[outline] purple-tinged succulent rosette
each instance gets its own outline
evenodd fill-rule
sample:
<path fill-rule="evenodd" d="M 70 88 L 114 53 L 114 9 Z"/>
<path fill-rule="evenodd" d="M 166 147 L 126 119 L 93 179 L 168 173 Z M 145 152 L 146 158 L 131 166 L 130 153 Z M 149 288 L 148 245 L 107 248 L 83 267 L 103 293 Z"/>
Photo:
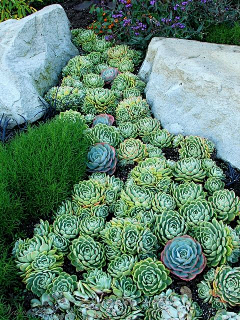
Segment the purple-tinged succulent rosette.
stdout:
<path fill-rule="evenodd" d="M 97 143 L 92 147 L 88 153 L 87 167 L 89 172 L 101 172 L 110 174 L 110 175 L 114 173 L 116 168 L 117 160 L 116 155 L 115 148 L 110 145 L 107 143 Z"/>
<path fill-rule="evenodd" d="M 109 67 L 102 70 L 101 75 L 102 78 L 106 84 L 110 84 L 120 73 L 118 69 L 114 67 Z"/>
<path fill-rule="evenodd" d="M 93 127 L 98 124 L 101 123 L 101 124 L 105 124 L 109 126 L 113 126 L 111 125 L 113 124 L 115 120 L 113 116 L 108 114 L 100 114 L 96 116 L 93 120 Z"/>
<path fill-rule="evenodd" d="M 167 242 L 161 254 L 161 259 L 164 265 L 169 269 L 171 273 L 175 275 L 181 279 L 187 281 L 189 281 L 193 279 L 199 274 L 203 271 L 206 265 L 206 258 L 202 252 L 201 246 L 198 242 L 188 235 L 178 236 Z"/>

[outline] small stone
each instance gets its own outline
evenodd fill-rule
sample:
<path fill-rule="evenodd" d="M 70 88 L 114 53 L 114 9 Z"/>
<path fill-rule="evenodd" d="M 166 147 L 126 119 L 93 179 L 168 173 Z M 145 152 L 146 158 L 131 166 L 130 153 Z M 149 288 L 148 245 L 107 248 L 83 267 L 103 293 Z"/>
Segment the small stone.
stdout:
<path fill-rule="evenodd" d="M 186 294 L 191 300 L 192 298 L 192 293 L 190 288 L 186 286 L 182 286 L 180 289 L 180 293 L 182 294 Z"/>

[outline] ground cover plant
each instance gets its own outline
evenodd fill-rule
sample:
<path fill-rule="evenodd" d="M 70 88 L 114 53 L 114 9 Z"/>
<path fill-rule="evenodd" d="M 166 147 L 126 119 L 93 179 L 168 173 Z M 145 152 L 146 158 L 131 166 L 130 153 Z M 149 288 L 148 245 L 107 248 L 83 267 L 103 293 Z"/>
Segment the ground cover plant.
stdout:
<path fill-rule="evenodd" d="M 208 139 L 192 136 L 173 135 L 161 127 L 161 122 L 153 118 L 148 103 L 141 95 L 145 85 L 131 70 L 137 65 L 141 56 L 139 52 L 124 45 L 115 45 L 97 36 L 92 30 L 73 30 L 73 41 L 84 49 L 87 54 L 71 59 L 65 68 L 59 90 L 53 88 L 44 96 L 50 105 L 57 98 L 60 120 L 67 123 L 75 123 L 84 117 L 89 126 L 85 131 L 91 142 L 86 163 L 89 173 L 88 179 L 72 184 L 72 193 L 55 211 L 53 219 L 40 220 L 34 227 L 32 236 L 18 239 L 13 248 L 13 256 L 20 275 L 27 289 L 34 294 L 29 315 L 49 320 L 96 319 L 211 319 L 203 313 L 200 306 L 187 295 L 176 293 L 173 283 L 178 278 L 189 284 L 194 280 L 199 282 L 198 291 L 199 297 L 213 309 L 212 319 L 238 319 L 240 303 L 240 231 L 239 218 L 240 200 L 233 190 L 226 189 L 224 172 L 212 158 L 215 147 Z M 165 152 L 172 148 L 178 155 L 176 160 L 167 159 Z M 124 64 L 124 72 L 117 72 L 112 69 Z M 127 167 L 128 173 L 125 179 L 119 178 Z"/>

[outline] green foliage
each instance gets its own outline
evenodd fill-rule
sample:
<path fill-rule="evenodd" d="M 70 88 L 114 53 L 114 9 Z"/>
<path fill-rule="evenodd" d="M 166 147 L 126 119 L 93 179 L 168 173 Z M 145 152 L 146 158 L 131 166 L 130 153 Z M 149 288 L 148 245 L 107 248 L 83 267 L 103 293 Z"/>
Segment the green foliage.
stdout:
<path fill-rule="evenodd" d="M 234 25 L 224 24 L 220 24 L 211 26 L 208 31 L 208 33 L 206 37 L 207 42 L 223 44 L 236 45 L 240 45 L 240 26 L 239 22 L 235 22 Z"/>
<path fill-rule="evenodd" d="M 176 319 L 183 320 L 187 317 L 190 319 L 199 319 L 201 315 L 201 311 L 197 303 L 192 301 L 186 294 L 182 295 L 179 295 L 170 289 L 169 288 L 166 292 L 162 292 L 160 295 L 154 296 L 152 302 L 151 300 L 150 306 L 147 310 L 145 320 L 159 320 Z"/>
<path fill-rule="evenodd" d="M 20 19 L 25 17 L 25 16 L 34 12 L 37 10 L 33 8 L 32 3 L 35 2 L 42 2 L 42 0 L 34 0 L 36 1 L 30 0 L 2 0 L 0 4 L 0 22 L 10 19 Z"/>
<path fill-rule="evenodd" d="M 171 284 L 172 281 L 170 277 L 168 276 L 169 272 L 160 261 L 155 261 L 150 258 L 138 262 L 134 265 L 133 272 L 133 279 L 136 283 L 138 287 L 145 295 L 150 296 L 157 294 L 166 289 L 167 286 Z"/>

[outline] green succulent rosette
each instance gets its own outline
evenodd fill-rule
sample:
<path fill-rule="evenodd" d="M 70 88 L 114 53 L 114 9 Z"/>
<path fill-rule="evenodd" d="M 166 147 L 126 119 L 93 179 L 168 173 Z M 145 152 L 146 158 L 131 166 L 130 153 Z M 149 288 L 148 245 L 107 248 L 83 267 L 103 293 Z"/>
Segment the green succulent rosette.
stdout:
<path fill-rule="evenodd" d="M 61 87 L 70 87 L 77 88 L 81 90 L 85 90 L 83 83 L 79 80 L 79 77 L 72 75 L 74 76 L 68 76 L 63 78 L 61 83 Z"/>
<path fill-rule="evenodd" d="M 149 296 L 153 296 L 160 293 L 161 291 L 165 290 L 167 286 L 171 284 L 172 281 L 170 277 L 168 276 L 169 272 L 165 267 L 160 261 L 155 261 L 150 258 L 136 262 L 132 271 L 133 279 L 136 283 L 140 291 L 145 295 Z"/>
<path fill-rule="evenodd" d="M 150 144 L 146 144 L 147 150 L 149 157 L 149 158 L 156 157 L 160 158 L 164 158 L 164 155 L 162 149 L 154 146 Z"/>
<path fill-rule="evenodd" d="M 79 227 L 81 235 L 88 235 L 94 238 L 96 238 L 100 237 L 100 232 L 104 229 L 105 225 L 105 219 L 101 217 L 100 217 L 91 216 L 87 217 L 81 221 L 80 220 L 80 225 Z"/>
<path fill-rule="evenodd" d="M 110 144 L 113 147 L 117 147 L 120 142 L 120 135 L 119 130 L 115 127 L 100 123 L 98 124 L 96 124 L 92 130 L 91 128 L 91 135 L 93 142 L 94 143 L 98 143 L 102 142 Z"/>
<path fill-rule="evenodd" d="M 65 110 L 72 108 L 70 109 L 76 110 L 81 109 L 83 103 L 82 102 L 85 96 L 85 90 L 81 89 L 76 88 L 78 87 L 60 86 L 62 87 L 53 87 L 48 91 L 44 97 L 44 98 L 48 104 L 49 103 L 52 107 L 54 106 L 55 107 L 57 111 L 67 111 Z"/>
<path fill-rule="evenodd" d="M 59 234 L 68 239 L 72 239 L 77 237 L 79 233 L 79 219 L 77 216 L 66 214 L 62 214 L 56 218 L 53 224 L 53 228 L 54 232 Z"/>
<path fill-rule="evenodd" d="M 240 318 L 240 313 L 236 314 L 238 313 L 233 312 L 229 312 L 225 310 L 220 310 L 214 315 L 216 316 L 211 317 L 210 320 L 239 320 Z"/>
<path fill-rule="evenodd" d="M 121 200 L 117 200 L 114 204 L 111 205 L 111 211 L 113 212 L 114 216 L 118 218 L 125 217 L 129 214 L 127 213 L 128 209 L 128 205 L 125 202 L 124 200 L 120 199 Z"/>
<path fill-rule="evenodd" d="M 103 62 L 104 58 L 103 54 L 102 54 L 99 52 L 93 52 L 95 51 L 91 52 L 87 55 L 85 57 L 95 65 L 95 66 Z"/>
<path fill-rule="evenodd" d="M 180 208 L 179 213 L 183 216 L 185 220 L 190 226 L 193 225 L 198 225 L 199 222 L 204 221 L 212 221 L 212 220 L 215 216 L 215 214 L 211 203 L 204 199 L 198 199 L 187 203 Z"/>
<path fill-rule="evenodd" d="M 134 185 L 132 186 L 127 186 L 125 190 L 122 190 L 121 195 L 121 199 L 126 202 L 129 207 L 129 209 L 132 207 L 136 206 L 141 207 L 147 210 L 151 209 L 152 205 L 152 193 L 146 188 Z"/>
<path fill-rule="evenodd" d="M 118 279 L 114 279 L 112 285 L 113 293 L 118 297 L 122 297 L 130 300 L 135 304 L 137 305 L 141 300 L 141 296 L 142 294 L 140 290 L 139 290 L 137 286 L 133 281 L 132 277 L 128 276 L 122 276 L 122 277 Z"/>
<path fill-rule="evenodd" d="M 234 191 L 230 191 L 230 190 L 225 189 L 223 190 L 219 190 L 214 192 L 212 196 L 209 197 L 209 202 L 211 202 L 215 212 L 217 213 L 217 218 L 224 221 L 229 222 L 235 219 L 236 216 L 239 215 L 240 207 L 240 202 L 238 197 L 236 196 Z"/>
<path fill-rule="evenodd" d="M 101 231 L 101 235 L 105 243 L 109 245 L 120 249 L 122 241 L 122 236 L 123 224 L 120 220 L 116 219 L 112 219 L 112 220 L 106 223 L 105 228 Z"/>
<path fill-rule="evenodd" d="M 129 223 L 125 225 L 122 231 L 122 242 L 121 249 L 123 253 L 129 254 L 136 255 L 139 250 L 139 246 L 140 236 L 142 229 L 143 229 L 140 224 L 138 225 L 134 225 Z"/>
<path fill-rule="evenodd" d="M 104 205 L 97 205 L 93 207 L 92 208 L 92 214 L 96 217 L 100 217 L 105 219 L 109 214 L 109 207 L 107 205 L 103 204 Z"/>
<path fill-rule="evenodd" d="M 61 298 L 63 293 L 66 292 L 72 292 L 77 289 L 77 276 L 75 275 L 69 275 L 69 274 L 65 272 L 61 272 L 58 276 L 54 278 L 52 282 L 49 284 L 47 288 L 47 292 L 57 297 Z"/>
<path fill-rule="evenodd" d="M 118 124 L 124 123 L 127 122 L 137 123 L 142 117 L 146 117 L 149 116 L 150 112 L 150 108 L 146 101 L 140 96 L 136 97 L 131 97 L 127 99 L 125 99 L 119 103 L 116 109 L 116 120 Z M 115 82 L 121 75 L 120 75 L 113 81 Z"/>
<path fill-rule="evenodd" d="M 156 217 L 155 212 L 152 210 L 145 210 L 141 208 L 137 207 L 133 207 L 133 208 L 129 210 L 129 215 L 130 217 L 132 213 L 133 214 L 134 210 L 136 212 L 137 210 L 137 214 L 134 216 L 136 220 L 140 222 L 143 226 L 148 228 L 153 229 L 154 223 L 155 225 Z"/>
<path fill-rule="evenodd" d="M 36 224 L 34 228 L 34 235 L 44 236 L 48 236 L 48 234 L 52 231 L 52 227 L 46 219 L 45 221 L 41 219 L 40 220 L 39 224 Z"/>
<path fill-rule="evenodd" d="M 118 126 L 120 134 L 123 138 L 124 139 L 132 138 L 136 138 L 138 136 L 138 132 L 136 124 L 135 124 L 131 122 L 123 122 L 125 123 L 120 123 L 120 125 Z"/>
<path fill-rule="evenodd" d="M 113 260 L 110 261 L 107 268 L 107 272 L 114 278 L 119 278 L 125 275 L 130 275 L 136 261 L 136 257 L 132 256 L 132 255 L 123 254 L 118 257 L 117 257 Z"/>
<path fill-rule="evenodd" d="M 107 260 L 112 261 L 110 260 L 114 260 L 117 256 L 118 258 L 122 253 L 119 249 L 119 248 L 109 245 L 105 245 L 105 251 Z"/>
<path fill-rule="evenodd" d="M 152 144 L 153 146 L 162 148 L 166 147 L 170 147 L 172 142 L 173 136 L 173 135 L 169 133 L 166 129 L 157 129 L 143 136 L 143 141 L 146 143 Z"/>
<path fill-rule="evenodd" d="M 200 319 L 202 313 L 199 306 L 189 298 L 186 294 L 182 295 L 179 295 L 170 289 L 166 290 L 166 292 L 163 292 L 159 295 L 154 296 L 152 300 L 150 301 L 149 306 L 146 311 L 144 320 L 163 320 L 172 319 L 185 320 L 183 319 L 195 320 Z"/>
<path fill-rule="evenodd" d="M 159 242 L 164 245 L 170 240 L 174 238 L 174 237 L 181 236 L 186 234 L 188 230 L 188 227 L 184 218 L 176 211 L 170 210 L 166 210 L 168 211 L 163 211 L 160 215 L 156 215 L 156 221 L 155 225 L 154 232 L 157 237 Z"/>
<path fill-rule="evenodd" d="M 161 254 L 161 259 L 164 264 L 170 271 L 172 273 L 181 279 L 187 281 L 193 280 L 195 277 L 203 271 L 206 265 L 206 259 L 202 251 L 201 245 L 195 240 L 191 237 L 187 235 L 179 236 L 167 242 Z"/>
<path fill-rule="evenodd" d="M 156 130 L 159 130 L 161 127 L 159 120 L 155 119 L 157 118 L 148 117 L 144 117 L 144 118 L 138 120 L 136 124 L 137 126 L 139 136 L 142 137 L 147 135 Z"/>
<path fill-rule="evenodd" d="M 201 184 L 197 184 L 193 182 L 187 182 L 182 184 L 176 185 L 178 184 L 172 184 L 171 189 L 172 194 L 176 202 L 178 207 L 180 207 L 194 200 L 199 199 L 205 198 L 206 195 Z"/>
<path fill-rule="evenodd" d="M 60 205 L 55 213 L 55 215 L 56 217 L 64 214 L 74 215 L 78 215 L 79 208 L 77 204 L 72 201 L 68 200 L 64 201 L 63 201 L 61 205 Z"/>
<path fill-rule="evenodd" d="M 94 41 L 94 46 L 93 50 L 97 52 L 103 53 L 109 48 L 113 45 L 112 44 L 110 41 L 107 41 L 103 38 L 97 38 L 95 42 Z"/>
<path fill-rule="evenodd" d="M 152 207 L 154 211 L 158 213 L 167 210 L 174 210 L 176 207 L 176 203 L 174 199 L 171 195 L 164 192 L 159 192 L 155 194 L 155 195 L 152 202 Z"/>
<path fill-rule="evenodd" d="M 49 286 L 58 275 L 62 272 L 62 268 L 55 268 L 57 269 L 48 270 L 44 270 L 33 272 L 27 277 L 25 281 L 26 283 L 26 287 L 27 289 L 32 291 L 33 293 L 39 297 L 46 292 Z"/>
<path fill-rule="evenodd" d="M 232 238 L 230 234 L 230 230 L 224 225 L 222 221 L 218 222 L 214 217 L 211 222 L 204 221 L 195 226 L 191 229 L 192 235 L 201 245 L 204 253 L 207 259 L 207 266 L 213 267 L 227 263 L 226 262 L 228 257 L 231 255 L 233 246 L 232 242 Z"/>
<path fill-rule="evenodd" d="M 115 320 L 113 319 L 126 320 L 130 320 L 139 319 L 139 317 L 143 316 L 140 309 L 136 309 L 134 310 L 132 306 L 130 301 L 122 298 L 112 295 L 108 297 L 105 297 L 102 303 L 101 304 L 100 309 L 103 313 L 106 318 L 106 319 L 110 319 Z"/>
<path fill-rule="evenodd" d="M 70 242 L 69 239 L 68 239 L 57 233 L 51 232 L 50 234 L 49 232 L 48 238 L 52 241 L 52 245 L 55 250 L 57 250 L 57 252 L 62 253 L 64 256 L 68 251 L 69 246 Z"/>
<path fill-rule="evenodd" d="M 138 252 L 141 253 L 154 253 L 158 246 L 158 243 L 157 238 L 150 229 L 146 228 L 142 231 L 138 245 Z"/>
<path fill-rule="evenodd" d="M 223 170 L 216 165 L 214 165 L 214 166 L 206 170 L 207 176 L 208 177 L 213 177 L 223 180 L 225 179 L 225 174 L 224 176 Z"/>
<path fill-rule="evenodd" d="M 159 191 L 161 192 L 168 193 L 169 195 L 171 188 L 172 182 L 173 182 L 171 178 L 169 177 L 163 177 L 157 184 L 156 186 Z"/>
<path fill-rule="evenodd" d="M 104 202 L 105 196 L 104 197 L 105 188 L 99 183 L 93 180 L 89 180 L 87 181 L 83 181 L 78 184 L 75 185 L 74 188 L 73 200 L 81 207 L 91 207 L 95 205 L 101 204 Z"/>
<path fill-rule="evenodd" d="M 107 113 L 111 113 L 115 110 L 116 104 L 116 97 L 112 91 L 108 89 L 100 88 L 97 88 L 93 89 L 88 89 L 85 97 L 83 106 L 82 110 L 84 114 L 90 114 L 88 113 L 95 114 Z"/>
<path fill-rule="evenodd" d="M 79 80 L 81 80 L 84 74 L 90 73 L 93 71 L 94 67 L 93 63 L 88 59 L 84 56 L 77 56 L 69 60 L 68 64 L 63 68 L 62 73 L 63 77 L 70 76 L 78 77 Z"/>
<path fill-rule="evenodd" d="M 179 147 L 181 142 L 184 140 L 184 136 L 181 134 L 177 134 L 179 135 L 174 136 L 172 142 L 173 148 L 175 148 Z"/>
<path fill-rule="evenodd" d="M 83 77 L 83 81 L 84 85 L 88 88 L 102 88 L 104 85 L 104 81 L 101 76 L 97 75 L 99 74 L 90 73 L 89 74 L 85 74 Z"/>
<path fill-rule="evenodd" d="M 221 301 L 226 303 L 232 307 L 240 305 L 240 267 L 231 268 L 230 266 L 224 265 L 218 268 L 217 267 L 215 278 L 213 282 L 213 295 L 219 297 Z"/>
<path fill-rule="evenodd" d="M 136 97 L 141 96 L 141 94 L 140 90 L 134 87 L 132 88 L 128 88 L 123 91 L 123 98 L 126 99 L 130 98 L 131 97 Z"/>
<path fill-rule="evenodd" d="M 95 42 L 97 37 L 93 30 L 78 28 L 80 29 L 77 29 L 71 30 L 72 38 L 73 43 L 77 46 L 79 46 L 84 43 L 89 42 Z"/>
<path fill-rule="evenodd" d="M 182 182 L 188 181 L 201 182 L 205 179 L 206 175 L 206 171 L 202 168 L 201 164 L 201 160 L 191 157 L 192 158 L 188 158 L 177 161 L 177 162 L 174 168 L 173 173 L 174 176 L 176 181 L 184 181 Z"/>
<path fill-rule="evenodd" d="M 86 282 L 92 290 L 96 292 L 98 294 L 109 293 L 111 292 L 111 288 L 112 278 L 105 272 L 101 270 L 103 269 L 92 269 L 94 270 L 89 270 L 88 272 L 83 274 L 84 283 L 85 282 Z"/>
<path fill-rule="evenodd" d="M 205 190 L 207 190 L 207 192 L 211 195 L 216 191 L 224 189 L 225 184 L 224 183 L 221 179 L 215 177 L 211 177 L 207 179 L 204 185 Z"/>
<path fill-rule="evenodd" d="M 123 165 L 130 163 L 138 162 L 146 158 L 147 157 L 147 153 L 146 146 L 138 139 L 129 138 L 120 143 L 119 148 L 117 151 L 117 154 L 119 159 Z"/>
<path fill-rule="evenodd" d="M 210 152 L 208 146 L 205 139 L 197 136 L 186 136 L 185 139 L 180 142 L 180 147 L 179 152 L 181 160 L 182 159 L 186 158 L 190 158 L 192 157 L 198 159 L 210 158 L 211 153 Z"/>
<path fill-rule="evenodd" d="M 213 294 L 211 285 L 208 281 L 202 280 L 201 282 L 197 284 L 198 290 L 198 294 L 199 298 L 203 300 L 204 303 L 212 303 L 213 299 Z"/>
<path fill-rule="evenodd" d="M 91 237 L 87 235 L 83 235 L 85 236 L 81 236 L 77 239 L 73 240 L 71 245 L 70 248 L 70 252 L 68 256 L 68 257 L 71 262 L 73 266 L 75 266 L 77 271 L 81 271 L 89 269 L 100 268 L 104 266 L 105 264 L 105 251 L 104 247 L 101 243 L 96 241 Z"/>

